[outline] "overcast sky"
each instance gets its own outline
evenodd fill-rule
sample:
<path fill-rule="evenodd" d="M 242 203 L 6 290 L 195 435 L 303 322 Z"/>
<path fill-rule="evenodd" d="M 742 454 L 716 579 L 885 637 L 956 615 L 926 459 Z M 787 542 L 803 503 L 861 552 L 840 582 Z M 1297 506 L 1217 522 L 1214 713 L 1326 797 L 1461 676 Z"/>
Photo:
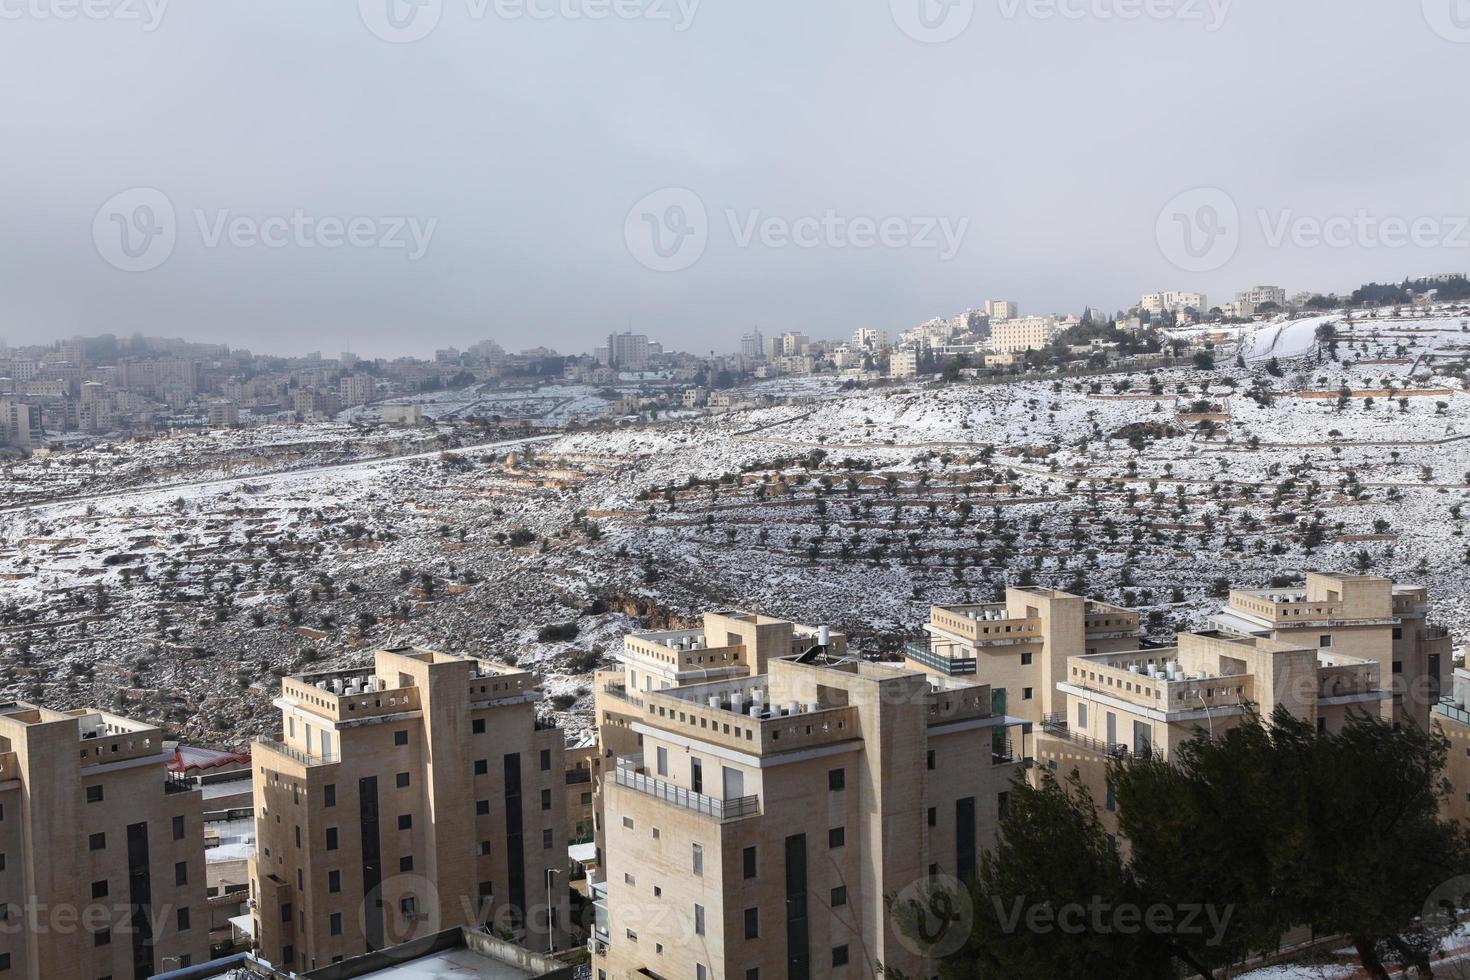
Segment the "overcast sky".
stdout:
<path fill-rule="evenodd" d="M 543 344 L 576 352 L 629 325 L 677 349 L 728 351 L 751 326 L 837 337 L 865 325 L 895 331 L 999 297 L 1018 300 L 1026 312 L 1126 307 L 1144 290 L 1202 290 L 1216 303 L 1255 282 L 1322 291 L 1348 289 L 1365 280 L 1469 269 L 1470 133 L 1462 124 L 1470 65 L 1470 5 L 1458 0 L 1194 0 L 1148 0 L 1154 13 L 1126 19 L 1138 0 L 878 0 L 516 0 L 173 0 L 0 0 L 0 337 L 13 345 L 95 333 L 183 336 L 267 352 L 416 353 L 493 338 L 512 350 Z M 1352 226 L 1313 237 L 1314 222 L 1357 216 Z M 1169 238 L 1191 224 L 1188 248 Z"/>

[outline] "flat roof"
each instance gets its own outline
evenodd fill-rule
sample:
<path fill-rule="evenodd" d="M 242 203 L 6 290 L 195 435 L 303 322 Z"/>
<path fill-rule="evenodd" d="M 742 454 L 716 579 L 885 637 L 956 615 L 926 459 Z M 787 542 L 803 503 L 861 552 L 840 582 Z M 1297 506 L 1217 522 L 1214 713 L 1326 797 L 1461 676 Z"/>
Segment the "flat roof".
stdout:
<path fill-rule="evenodd" d="M 456 948 L 361 975 L 363 980 L 370 978 L 390 978 L 394 980 L 466 980 L 471 977 L 480 980 L 532 980 L 541 975 L 476 953 L 465 948 Z"/>

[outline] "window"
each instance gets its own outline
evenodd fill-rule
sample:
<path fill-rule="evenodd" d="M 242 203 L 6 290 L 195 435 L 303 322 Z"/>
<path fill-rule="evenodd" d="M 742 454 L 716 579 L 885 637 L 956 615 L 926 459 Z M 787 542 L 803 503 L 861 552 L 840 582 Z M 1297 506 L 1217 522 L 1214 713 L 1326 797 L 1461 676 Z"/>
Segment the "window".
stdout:
<path fill-rule="evenodd" d="M 97 851 L 105 849 L 106 845 L 106 837 L 105 833 L 96 833 L 89 835 L 88 839 L 90 851 Z"/>
<path fill-rule="evenodd" d="M 476 814 L 480 816 L 488 815 L 490 811 L 489 802 L 488 800 L 480 800 L 476 802 Z"/>
<path fill-rule="evenodd" d="M 342 934 L 342 913 L 338 912 L 334 912 L 329 915 L 329 934 L 335 936 Z"/>
<path fill-rule="evenodd" d="M 1003 791 L 997 794 L 997 803 L 998 815 L 1003 817 L 1006 811 L 1008 802 L 1008 792 Z"/>
<path fill-rule="evenodd" d="M 829 849 L 835 849 L 845 846 L 845 827 L 829 828 Z"/>
<path fill-rule="evenodd" d="M 329 893 L 334 894 L 340 893 L 341 889 L 341 874 L 340 870 L 332 870 L 328 872 L 328 889 Z"/>
<path fill-rule="evenodd" d="M 696 935 L 705 935 L 705 910 L 702 905 L 694 904 L 694 931 Z"/>
<path fill-rule="evenodd" d="M 1114 812 L 1116 807 L 1115 787 L 1109 779 L 1106 788 L 1106 792 L 1105 807 L 1108 812 Z"/>
<path fill-rule="evenodd" d="M 185 819 L 183 815 L 172 817 L 172 835 L 174 840 L 183 840 L 185 835 Z"/>
<path fill-rule="evenodd" d="M 636 886 L 636 878 L 631 874 L 625 872 L 624 877 L 625 884 L 631 886 Z"/>
<path fill-rule="evenodd" d="M 400 872 L 409 872 L 413 870 L 413 859 L 412 855 L 407 855 L 400 857 L 399 868 Z"/>
<path fill-rule="evenodd" d="M 622 819 L 622 824 L 625 829 L 634 829 L 634 820 L 630 817 L 624 816 Z"/>
<path fill-rule="evenodd" d="M 844 907 L 847 903 L 847 890 L 845 886 L 838 886 L 831 889 L 830 898 L 830 904 L 833 908 Z"/>
<path fill-rule="evenodd" d="M 668 777 L 668 751 L 666 747 L 659 746 L 656 750 L 656 775 L 664 777 Z"/>
<path fill-rule="evenodd" d="M 324 807 L 334 807 L 336 804 L 335 784 L 327 784 L 323 786 L 324 798 Z"/>
<path fill-rule="evenodd" d="M 479 850 L 478 852 L 480 856 L 488 856 L 491 852 L 491 844 L 489 840 L 479 842 Z"/>
<path fill-rule="evenodd" d="M 542 831 L 543 849 L 552 849 L 554 842 L 554 833 L 552 829 L 546 829 Z"/>
<path fill-rule="evenodd" d="M 1078 725 L 1080 729 L 1086 729 L 1088 724 L 1088 707 L 1086 703 L 1078 702 Z"/>
<path fill-rule="evenodd" d="M 551 764 L 551 749 L 542 749 L 540 752 L 540 767 L 541 771 L 550 771 L 552 767 Z"/>
<path fill-rule="evenodd" d="M 109 893 L 109 882 L 105 880 L 91 882 L 91 898 L 96 899 L 107 897 Z"/>
<path fill-rule="evenodd" d="M 104 797 L 104 791 L 101 785 L 86 786 L 86 801 L 89 803 L 95 803 L 102 802 Z"/>
<path fill-rule="evenodd" d="M 0 953 L 0 970 L 9 970 L 11 966 L 11 953 Z"/>
<path fill-rule="evenodd" d="M 408 730 L 396 730 L 394 733 L 394 746 L 406 746 L 408 743 Z"/>
<path fill-rule="evenodd" d="M 110 929 L 105 928 L 93 933 L 94 947 L 98 947 L 110 945 L 111 941 L 111 936 Z"/>
<path fill-rule="evenodd" d="M 931 771 L 935 769 L 936 759 L 935 751 L 931 749 L 927 751 L 926 760 L 927 769 Z"/>
<path fill-rule="evenodd" d="M 188 931 L 191 927 L 189 908 L 185 907 L 177 909 L 177 927 L 178 931 Z"/>
<path fill-rule="evenodd" d="M 1401 661 L 1393 661 L 1392 666 L 1392 673 L 1397 674 L 1402 674 L 1403 666 Z"/>
<path fill-rule="evenodd" d="M 1319 638 L 1319 648 L 1328 648 L 1332 646 L 1332 636 L 1330 635 L 1321 635 Z"/>
<path fill-rule="evenodd" d="M 334 827 L 325 829 L 325 845 L 327 851 L 336 850 L 338 847 L 338 829 Z"/>
<path fill-rule="evenodd" d="M 493 898 L 493 881 L 487 881 L 478 882 L 478 896 L 483 901 Z"/>
<path fill-rule="evenodd" d="M 692 846 L 692 872 L 697 876 L 702 876 L 704 863 L 702 845 L 695 843 Z"/>
<path fill-rule="evenodd" d="M 293 908 L 291 903 L 282 903 L 280 910 L 280 921 L 286 924 L 290 924 L 292 920 L 292 916 Z"/>
<path fill-rule="evenodd" d="M 849 962 L 849 953 L 847 944 L 843 944 L 832 949 L 831 962 L 833 967 L 844 966 Z"/>
<path fill-rule="evenodd" d="M 746 970 L 745 976 L 745 980 L 759 980 L 759 968 L 750 968 Z"/>
<path fill-rule="evenodd" d="M 1021 666 L 1028 666 L 1032 664 L 1033 660 L 1033 654 L 1029 652 L 1021 653 Z"/>
<path fill-rule="evenodd" d="M 1392 638 L 1395 640 L 1401 640 L 1403 637 L 1403 630 L 1399 627 L 1395 627 L 1392 632 Z"/>
<path fill-rule="evenodd" d="M 552 794 L 550 789 L 541 789 L 541 810 L 546 811 L 552 809 Z"/>
<path fill-rule="evenodd" d="M 743 878 L 750 879 L 757 877 L 757 858 L 758 854 L 756 846 L 748 846 L 743 849 L 742 855 L 743 871 Z"/>
<path fill-rule="evenodd" d="M 416 914 L 417 910 L 416 896 L 409 895 L 400 900 L 400 911 L 405 916 L 412 916 Z"/>
<path fill-rule="evenodd" d="M 759 938 L 759 916 L 757 908 L 749 908 L 744 910 L 744 938 L 747 940 L 753 940 Z"/>
<path fill-rule="evenodd" d="M 412 816 L 409 814 L 398 815 L 397 824 L 399 830 L 408 830 L 412 828 Z"/>
<path fill-rule="evenodd" d="M 1023 687 L 1023 692 L 1022 697 L 1023 701 L 1033 699 L 1033 695 L 1034 689 L 1031 687 Z"/>
<path fill-rule="evenodd" d="M 927 811 L 927 825 L 930 827 L 937 827 L 937 807 L 929 807 Z"/>
<path fill-rule="evenodd" d="M 828 777 L 829 791 L 838 791 L 845 788 L 845 769 L 841 768 L 829 770 Z"/>
<path fill-rule="evenodd" d="M 474 764 L 474 775 L 484 775 L 488 774 L 488 760 L 476 760 Z"/>
<path fill-rule="evenodd" d="M 176 886 L 188 885 L 188 866 L 186 861 L 184 862 L 177 862 L 175 865 L 175 882 Z"/>
<path fill-rule="evenodd" d="M 483 734 L 485 731 L 485 719 L 474 719 L 472 722 L 472 734 Z"/>
<path fill-rule="evenodd" d="M 396 773 L 395 782 L 397 788 L 407 788 L 410 784 L 410 774 L 406 772 Z"/>
<path fill-rule="evenodd" d="M 286 964 L 290 964 L 294 962 L 294 947 L 291 945 L 286 945 L 282 947 L 282 961 Z"/>

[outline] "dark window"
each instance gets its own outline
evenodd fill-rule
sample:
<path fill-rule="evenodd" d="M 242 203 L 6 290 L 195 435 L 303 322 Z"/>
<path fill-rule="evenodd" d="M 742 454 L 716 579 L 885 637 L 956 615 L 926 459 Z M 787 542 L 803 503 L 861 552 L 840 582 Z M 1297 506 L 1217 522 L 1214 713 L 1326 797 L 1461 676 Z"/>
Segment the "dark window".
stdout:
<path fill-rule="evenodd" d="M 324 795 L 324 807 L 334 807 L 336 804 L 336 792 L 334 784 L 326 784 L 323 789 Z"/>
<path fill-rule="evenodd" d="M 185 833 L 185 816 L 174 816 L 172 819 L 172 835 L 174 840 L 180 840 L 184 839 Z"/>
<path fill-rule="evenodd" d="M 830 905 L 835 908 L 840 907 L 844 907 L 847 903 L 847 890 L 845 886 L 838 886 L 831 889 L 830 898 Z"/>
<path fill-rule="evenodd" d="M 967 797 L 956 800 L 955 809 L 956 874 L 962 881 L 973 881 L 976 875 L 977 847 L 975 804 L 975 797 Z"/>
<path fill-rule="evenodd" d="M 103 946 L 110 945 L 111 941 L 111 934 L 110 929 L 105 928 L 98 931 L 93 934 L 94 940 L 94 946 L 98 947 Z"/>
<path fill-rule="evenodd" d="M 485 719 L 474 719 L 472 722 L 472 734 L 481 734 L 485 732 Z"/>
<path fill-rule="evenodd" d="M 926 758 L 926 765 L 928 770 L 934 770 L 936 761 L 935 752 L 934 750 L 928 750 Z"/>
<path fill-rule="evenodd" d="M 394 746 L 406 746 L 408 743 L 408 730 L 396 730 L 394 733 Z"/>
<path fill-rule="evenodd" d="M 554 834 L 552 829 L 545 829 L 543 832 L 543 849 L 550 849 L 553 847 L 554 839 Z"/>
<path fill-rule="evenodd" d="M 476 760 L 474 764 L 474 775 L 484 775 L 488 774 L 488 760 Z"/>
<path fill-rule="evenodd" d="M 757 908 L 749 908 L 744 910 L 744 931 L 746 940 L 752 940 L 759 938 L 759 914 Z"/>
<path fill-rule="evenodd" d="M 757 877 L 757 858 L 758 854 L 756 846 L 749 846 L 744 848 L 742 853 L 743 869 L 743 878 L 750 879 Z"/>
<path fill-rule="evenodd" d="M 832 966 L 836 967 L 846 965 L 849 961 L 849 955 L 848 946 L 845 944 L 832 948 Z"/>
<path fill-rule="evenodd" d="M 476 804 L 476 815 L 489 815 L 489 800 L 479 800 Z"/>
<path fill-rule="evenodd" d="M 1321 635 L 1319 638 L 1319 648 L 1328 648 L 1332 646 L 1332 636 L 1330 635 Z"/>
<path fill-rule="evenodd" d="M 290 964 L 294 962 L 294 947 L 291 945 L 285 945 L 282 949 L 282 961 L 286 964 Z"/>
<path fill-rule="evenodd" d="M 189 907 L 178 908 L 177 915 L 177 927 L 178 931 L 188 931 L 191 927 Z"/>
<path fill-rule="evenodd" d="M 102 785 L 86 786 L 86 802 L 91 803 L 102 802 L 104 797 L 104 791 Z"/>
<path fill-rule="evenodd" d="M 329 915 L 329 934 L 335 936 L 342 934 L 342 914 L 339 912 L 334 912 Z"/>
<path fill-rule="evenodd" d="M 91 882 L 91 895 L 94 900 L 108 896 L 109 892 L 109 882 L 105 880 Z"/>
<path fill-rule="evenodd" d="M 338 829 L 334 827 L 325 829 L 325 846 L 326 850 L 336 850 L 338 847 Z"/>
<path fill-rule="evenodd" d="M 997 794 L 997 808 L 998 816 L 1003 817 L 1006 811 L 1008 803 L 1008 792 L 1003 791 Z"/>
<path fill-rule="evenodd" d="M 552 794 L 550 789 L 543 789 L 541 792 L 541 809 L 545 811 L 552 809 Z"/>
<path fill-rule="evenodd" d="M 540 767 L 541 771 L 551 771 L 551 750 L 547 749 L 540 750 Z"/>
<path fill-rule="evenodd" d="M 845 769 L 841 768 L 829 770 L 829 791 L 836 791 L 844 789 L 845 785 Z"/>
<path fill-rule="evenodd" d="M 927 825 L 930 827 L 937 827 L 937 808 L 931 806 L 927 811 Z"/>
<path fill-rule="evenodd" d="M 845 827 L 829 828 L 829 849 L 842 848 L 845 844 Z"/>
<path fill-rule="evenodd" d="M 94 851 L 105 849 L 106 845 L 106 837 L 105 833 L 95 833 L 88 836 L 89 850 Z"/>
<path fill-rule="evenodd" d="M 11 966 L 11 953 L 0 953 L 0 970 L 8 970 Z"/>
<path fill-rule="evenodd" d="M 341 874 L 340 870 L 332 870 L 328 872 L 328 891 L 333 894 L 340 893 L 341 889 Z"/>
<path fill-rule="evenodd" d="M 283 903 L 280 908 L 281 922 L 288 924 L 292 921 L 293 908 L 291 903 Z"/>
<path fill-rule="evenodd" d="M 805 835 L 793 835 L 785 839 L 786 949 L 787 966 L 786 973 L 788 980 L 810 980 L 809 926 L 807 901 L 806 842 Z"/>
<path fill-rule="evenodd" d="M 187 862 L 177 862 L 175 865 L 175 882 L 177 886 L 182 886 L 188 884 L 188 867 Z"/>
<path fill-rule="evenodd" d="M 410 784 L 410 774 L 406 772 L 396 774 L 395 783 L 397 788 L 407 788 Z"/>
<path fill-rule="evenodd" d="M 413 870 L 413 857 L 410 855 L 407 855 L 400 857 L 399 868 L 400 872 L 408 872 Z"/>
<path fill-rule="evenodd" d="M 412 828 L 412 816 L 408 814 L 404 814 L 398 816 L 398 830 L 407 830 Z"/>

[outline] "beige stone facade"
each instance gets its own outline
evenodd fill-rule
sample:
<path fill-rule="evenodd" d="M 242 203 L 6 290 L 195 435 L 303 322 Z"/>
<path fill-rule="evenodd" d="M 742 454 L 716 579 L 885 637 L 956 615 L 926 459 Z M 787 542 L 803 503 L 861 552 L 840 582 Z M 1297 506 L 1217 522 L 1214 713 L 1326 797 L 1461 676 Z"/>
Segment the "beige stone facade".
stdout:
<path fill-rule="evenodd" d="M 881 963 L 924 976 L 924 950 L 896 933 L 883 899 L 939 876 L 971 877 L 983 849 L 990 846 L 1008 786 L 1023 766 L 1029 724 L 994 712 L 989 686 L 849 657 L 841 634 L 744 613 L 711 613 L 701 630 L 634 635 L 625 640 L 623 675 L 599 674 L 599 728 L 605 753 L 600 802 L 604 874 L 594 890 L 598 917 L 591 945 L 596 980 L 637 976 L 713 978 L 872 977 Z"/>
<path fill-rule="evenodd" d="M 156 972 L 207 961 L 209 951 L 200 791 L 168 775 L 167 764 L 173 759 L 156 727 L 95 710 L 57 711 L 13 701 L 0 706 L 0 900 L 5 901 L 5 928 L 0 930 L 0 977 L 34 980 L 96 980 L 100 977 L 144 979 Z"/>
<path fill-rule="evenodd" d="M 279 699 L 283 731 L 279 737 L 254 743 L 257 848 L 250 872 L 257 948 L 272 963 L 305 971 L 459 925 L 489 924 L 516 936 L 533 950 L 565 944 L 567 881 L 565 770 L 562 732 L 538 723 L 534 710 L 541 695 L 535 675 L 491 662 L 412 648 L 376 651 L 373 668 L 284 678 Z M 556 910 L 553 935 L 547 935 L 548 906 Z"/>

